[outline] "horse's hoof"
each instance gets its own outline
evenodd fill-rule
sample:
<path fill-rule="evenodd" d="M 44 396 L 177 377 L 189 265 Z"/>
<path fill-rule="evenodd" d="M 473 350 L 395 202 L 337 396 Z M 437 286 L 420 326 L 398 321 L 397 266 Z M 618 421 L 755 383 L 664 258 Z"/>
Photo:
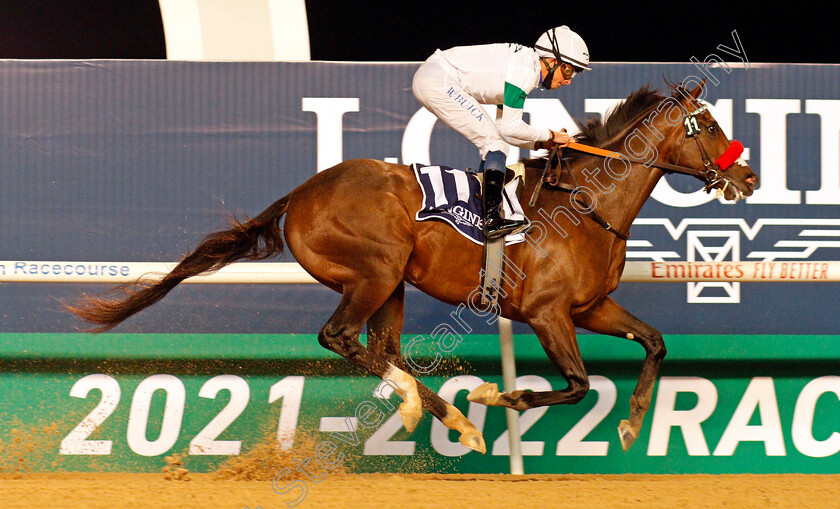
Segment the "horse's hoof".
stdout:
<path fill-rule="evenodd" d="M 441 421 L 447 428 L 460 432 L 459 442 L 465 447 L 478 452 L 482 454 L 486 454 L 486 446 L 482 434 L 457 408 L 452 405 L 447 403 L 446 405 L 447 411 Z"/>
<path fill-rule="evenodd" d="M 476 388 L 468 394 L 467 399 L 469 401 L 491 406 L 499 406 L 500 394 L 498 390 L 498 385 L 495 383 L 485 382 Z"/>
<path fill-rule="evenodd" d="M 422 400 L 418 392 L 416 380 L 405 372 L 391 364 L 390 367 L 383 377 L 383 380 L 390 382 L 399 387 L 404 400 L 399 407 L 399 412 L 405 428 L 408 432 L 412 432 L 416 427 L 422 416 Z"/>
<path fill-rule="evenodd" d="M 618 430 L 619 436 L 623 451 L 627 451 L 637 438 L 637 431 L 633 429 L 633 428 L 628 420 L 622 420 L 619 425 Z"/>
<path fill-rule="evenodd" d="M 478 452 L 482 454 L 486 454 L 486 446 L 482 434 L 477 430 L 468 430 L 459 436 L 459 442 L 464 446 L 470 449 Z"/>
<path fill-rule="evenodd" d="M 400 404 L 399 409 L 400 415 L 402 419 L 403 425 L 409 433 L 413 432 L 422 417 L 422 405 L 418 402 L 413 402 L 407 401 Z"/>

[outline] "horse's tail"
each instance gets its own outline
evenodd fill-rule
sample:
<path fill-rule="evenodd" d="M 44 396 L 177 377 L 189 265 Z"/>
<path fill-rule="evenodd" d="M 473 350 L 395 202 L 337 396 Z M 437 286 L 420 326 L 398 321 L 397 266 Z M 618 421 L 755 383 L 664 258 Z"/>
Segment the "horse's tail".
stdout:
<path fill-rule="evenodd" d="M 159 301 L 171 290 L 185 279 L 201 274 L 214 272 L 239 259 L 259 260 L 269 258 L 283 252 L 284 246 L 279 220 L 287 210 L 289 199 L 288 194 L 274 203 L 255 218 L 243 223 L 233 220 L 233 228 L 208 235 L 193 252 L 188 255 L 170 272 L 159 281 L 147 285 L 138 289 L 126 288 L 127 297 L 117 300 L 109 300 L 93 297 L 87 297 L 77 306 L 66 306 L 69 310 L 84 320 L 97 325 L 91 331 L 102 332 L 111 329 L 129 317 Z"/>

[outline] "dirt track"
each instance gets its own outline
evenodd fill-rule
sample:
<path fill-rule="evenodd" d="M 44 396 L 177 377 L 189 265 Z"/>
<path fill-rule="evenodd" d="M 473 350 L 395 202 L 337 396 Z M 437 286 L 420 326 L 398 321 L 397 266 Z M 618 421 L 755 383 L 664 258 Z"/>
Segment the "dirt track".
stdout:
<path fill-rule="evenodd" d="M 516 507 L 541 508 L 615 508 L 632 507 L 680 509 L 725 507 L 738 508 L 828 508 L 840 506 L 840 475 L 538 475 L 517 477 L 504 475 L 397 475 L 391 474 L 339 475 L 329 475 L 320 484 L 310 483 L 307 496 L 297 508 L 378 508 L 393 507 L 417 509 L 466 508 L 486 509 Z M 58 473 L 54 474 L 0 474 L 0 507 L 67 508 L 223 508 L 242 509 L 246 507 L 268 509 L 281 508 L 294 499 L 296 492 L 280 495 L 271 491 L 270 482 L 222 480 L 212 474 L 189 474 L 189 481 L 167 481 L 162 474 L 100 474 Z"/>

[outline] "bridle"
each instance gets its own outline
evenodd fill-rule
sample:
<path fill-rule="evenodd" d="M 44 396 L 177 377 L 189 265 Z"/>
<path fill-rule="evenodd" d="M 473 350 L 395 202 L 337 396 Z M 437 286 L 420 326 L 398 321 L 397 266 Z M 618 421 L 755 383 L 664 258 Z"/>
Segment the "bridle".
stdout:
<path fill-rule="evenodd" d="M 677 173 L 692 176 L 704 182 L 704 190 L 708 193 L 723 181 L 724 186 L 717 191 L 722 194 L 730 184 L 730 180 L 721 175 L 740 157 L 744 147 L 738 140 L 731 140 L 730 145 L 724 153 L 713 163 L 699 135 L 702 131 L 697 116 L 707 111 L 707 107 L 703 105 L 684 116 L 682 123 L 685 129 L 685 135 L 680 144 L 680 148 L 677 158 L 677 162 L 681 160 L 685 139 L 694 139 L 703 162 L 704 170 L 659 161 L 649 162 L 627 156 L 617 152 L 572 142 L 565 148 L 606 158 L 623 159 L 629 162 L 660 169 L 669 174 Z M 590 211 L 587 215 L 607 230 L 623 240 L 629 239 L 631 235 L 623 233 L 616 229 L 599 215 L 590 204 L 575 198 L 578 202 Z M 551 152 L 546 162 L 546 168 L 542 178 L 547 174 L 552 161 L 557 153 L 558 147 L 554 147 Z M 531 200 L 533 204 L 540 188 L 536 188 Z M 577 183 L 573 174 L 569 172 L 577 188 Z"/>
<path fill-rule="evenodd" d="M 722 175 L 741 155 L 743 151 L 743 144 L 737 140 L 731 140 L 730 145 L 724 153 L 713 163 L 699 136 L 701 132 L 697 116 L 707 111 L 706 105 L 702 105 L 684 117 L 683 122 L 686 136 L 682 141 L 678 155 L 677 162 L 681 159 L 683 144 L 686 139 L 694 139 L 702 159 L 705 170 L 702 175 L 692 175 L 704 181 L 704 191 L 709 194 L 713 188 L 720 183 L 724 181 L 724 187 L 720 189 L 720 193 L 724 191 L 731 182 Z"/>
<path fill-rule="evenodd" d="M 696 144 L 704 165 L 703 170 L 681 165 L 657 161 L 649 162 L 627 156 L 618 152 L 605 150 L 576 143 L 570 143 L 568 149 L 583 152 L 607 158 L 615 158 L 624 159 L 629 162 L 657 168 L 669 173 L 689 175 L 704 182 L 704 189 L 707 193 L 722 181 L 729 182 L 722 175 L 740 156 L 743 151 L 743 145 L 737 140 L 732 140 L 726 151 L 713 163 L 699 135 L 702 132 L 697 117 L 708 110 L 706 106 L 702 106 L 684 116 L 682 123 L 685 130 L 685 136 L 681 142 L 677 158 L 677 162 L 681 161 L 685 139 L 693 139 Z"/>

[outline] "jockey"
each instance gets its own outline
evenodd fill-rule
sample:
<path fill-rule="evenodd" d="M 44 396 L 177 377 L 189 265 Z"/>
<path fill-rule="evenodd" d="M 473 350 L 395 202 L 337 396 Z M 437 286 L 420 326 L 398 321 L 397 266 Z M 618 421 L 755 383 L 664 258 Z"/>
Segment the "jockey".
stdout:
<path fill-rule="evenodd" d="M 507 43 L 455 47 L 447 50 L 436 50 L 417 71 L 413 80 L 413 93 L 419 102 L 446 124 L 466 137 L 478 147 L 482 161 L 478 171 L 484 171 L 484 230 L 487 238 L 494 239 L 528 226 L 528 221 L 515 221 L 502 218 L 502 195 L 507 155 L 509 144 L 533 150 L 567 145 L 570 139 L 564 128 L 558 131 L 531 126 L 522 120 L 524 102 L 528 93 L 538 86 L 551 90 L 570 83 L 574 75 L 590 69 L 588 49 L 582 38 L 566 26 L 560 26 L 541 34 L 533 48 Z M 491 119 L 481 103 L 498 105 L 495 118 Z"/>

